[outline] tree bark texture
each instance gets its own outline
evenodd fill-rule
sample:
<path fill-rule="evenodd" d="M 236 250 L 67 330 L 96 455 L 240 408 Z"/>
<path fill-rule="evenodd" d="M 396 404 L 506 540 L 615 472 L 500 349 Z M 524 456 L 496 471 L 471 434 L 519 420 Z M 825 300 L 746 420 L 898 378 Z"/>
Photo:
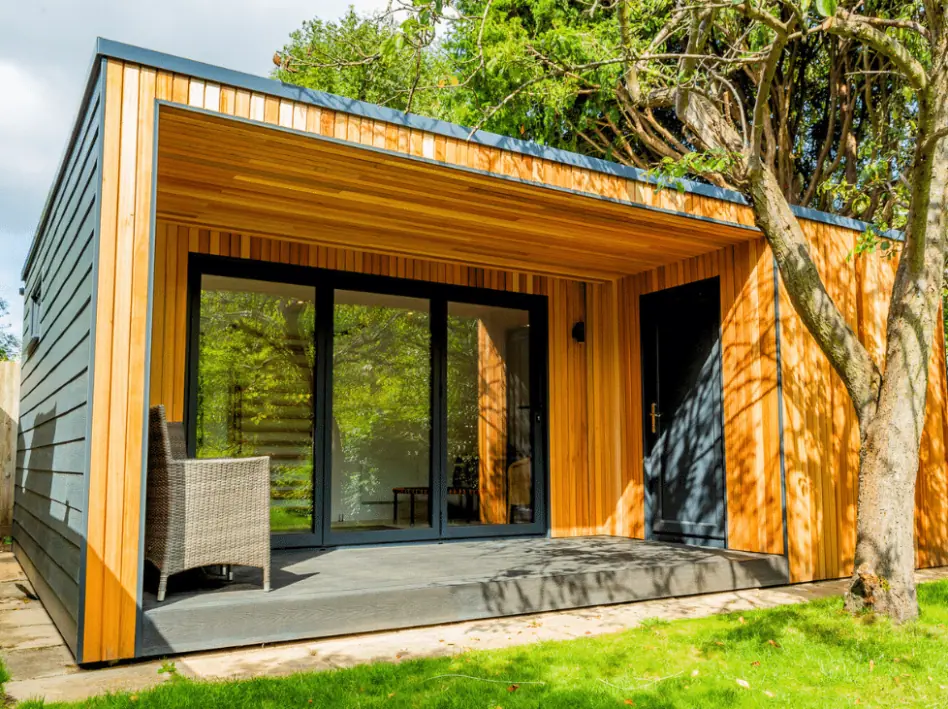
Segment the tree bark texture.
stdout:
<path fill-rule="evenodd" d="M 887 323 L 886 362 L 876 412 L 867 425 L 861 428 L 860 472 L 857 505 L 857 536 L 854 573 L 846 597 L 846 607 L 853 612 L 870 610 L 888 615 L 898 622 L 914 619 L 918 613 L 915 582 L 914 512 L 920 443 L 924 426 L 930 356 L 932 352 L 934 333 L 937 329 L 945 260 L 946 194 L 948 187 L 948 145 L 941 134 L 948 126 L 945 96 L 948 84 L 942 72 L 921 101 L 919 129 L 912 179 L 913 190 L 905 241 L 894 283 Z"/>

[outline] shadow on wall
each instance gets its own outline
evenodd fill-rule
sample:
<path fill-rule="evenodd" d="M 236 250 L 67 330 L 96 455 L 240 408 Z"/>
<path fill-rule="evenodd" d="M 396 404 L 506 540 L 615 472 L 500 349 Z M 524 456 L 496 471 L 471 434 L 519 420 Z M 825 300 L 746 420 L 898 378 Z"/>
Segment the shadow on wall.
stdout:
<path fill-rule="evenodd" d="M 81 528 L 81 512 L 67 504 L 71 496 L 81 497 L 83 477 L 79 467 L 72 473 L 57 472 L 81 466 L 85 447 L 85 440 L 79 440 L 74 447 L 81 451 L 70 459 L 73 453 L 68 444 L 57 443 L 57 432 L 60 426 L 59 409 L 54 405 L 45 411 L 26 410 L 20 420 L 21 430 L 18 441 L 13 533 L 16 554 L 30 581 L 66 642 L 75 652 L 78 618 L 81 535 L 72 528 Z"/>
<path fill-rule="evenodd" d="M 28 430 L 19 432 L 17 457 L 15 517 L 18 525 L 35 537 L 38 531 L 30 531 L 32 519 L 42 524 L 50 524 L 57 516 L 57 511 L 63 522 L 67 521 L 53 504 L 53 480 L 56 463 L 55 452 L 57 407 L 53 405 L 49 410 L 38 413 L 32 421 L 32 427 Z"/>
<path fill-rule="evenodd" d="M 62 421 L 77 410 L 68 411 L 62 415 L 55 404 L 48 409 L 34 414 L 29 410 L 21 417 L 17 451 L 15 517 L 16 525 L 31 538 L 36 550 L 47 556 L 78 585 L 79 548 L 82 540 L 80 530 L 84 529 L 84 515 L 79 505 L 83 495 L 85 455 L 85 439 L 61 440 L 73 436 L 69 431 L 60 431 Z M 83 430 L 86 423 L 81 416 L 73 416 Z M 70 422 L 64 425 L 69 428 L 76 424 Z"/>

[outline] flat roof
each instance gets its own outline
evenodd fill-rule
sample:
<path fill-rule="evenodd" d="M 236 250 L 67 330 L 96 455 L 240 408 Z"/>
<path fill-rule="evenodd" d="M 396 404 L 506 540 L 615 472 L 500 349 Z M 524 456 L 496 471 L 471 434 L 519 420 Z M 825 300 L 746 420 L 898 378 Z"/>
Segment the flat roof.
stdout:
<path fill-rule="evenodd" d="M 78 127 L 99 76 L 104 58 L 137 64 L 241 89 L 300 102 L 315 106 L 449 137 L 584 169 L 648 184 L 657 184 L 656 180 L 641 169 L 520 139 L 480 130 L 472 133 L 470 128 L 447 122 L 283 82 L 99 37 L 77 118 L 36 228 L 30 250 L 23 268 L 24 277 L 33 257 L 38 237 L 45 225 L 53 198 L 60 184 L 78 132 Z M 748 201 L 738 192 L 690 180 L 679 180 L 671 188 L 727 202 L 746 205 Z M 800 218 L 864 232 L 868 225 L 863 221 L 792 204 L 793 213 Z"/>

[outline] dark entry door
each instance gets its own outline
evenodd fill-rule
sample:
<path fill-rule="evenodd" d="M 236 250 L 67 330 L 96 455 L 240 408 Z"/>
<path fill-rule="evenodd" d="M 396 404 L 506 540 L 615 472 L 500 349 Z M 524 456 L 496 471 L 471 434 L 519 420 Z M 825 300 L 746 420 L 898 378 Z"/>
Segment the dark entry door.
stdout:
<path fill-rule="evenodd" d="M 647 535 L 652 539 L 725 547 L 725 493 L 723 435 L 723 399 L 720 330 L 720 285 L 717 277 L 644 295 L 640 300 L 642 353 Z"/>

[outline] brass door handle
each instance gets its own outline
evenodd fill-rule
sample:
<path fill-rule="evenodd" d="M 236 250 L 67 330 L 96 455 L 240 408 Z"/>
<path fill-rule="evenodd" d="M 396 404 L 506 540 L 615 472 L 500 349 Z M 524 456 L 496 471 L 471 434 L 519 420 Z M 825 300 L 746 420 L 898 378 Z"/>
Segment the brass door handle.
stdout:
<path fill-rule="evenodd" d="M 657 433 L 657 422 L 661 415 L 657 410 L 657 403 L 653 402 L 650 407 L 651 431 L 653 434 Z"/>

